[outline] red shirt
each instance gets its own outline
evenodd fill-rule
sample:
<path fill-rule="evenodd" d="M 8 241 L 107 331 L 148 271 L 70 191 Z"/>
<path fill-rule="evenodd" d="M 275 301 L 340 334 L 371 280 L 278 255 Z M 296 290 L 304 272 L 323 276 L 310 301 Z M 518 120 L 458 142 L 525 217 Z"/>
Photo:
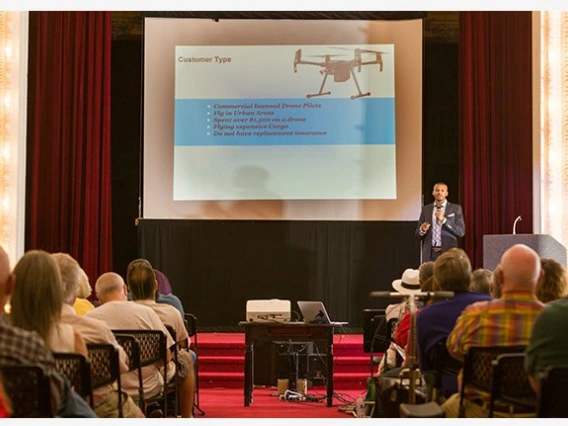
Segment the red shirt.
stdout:
<path fill-rule="evenodd" d="M 410 326 L 410 311 L 407 311 L 402 318 L 397 327 L 394 338 L 396 344 L 402 347 L 402 348 L 406 348 L 408 341 Z M 418 314 L 419 310 L 416 310 L 416 315 Z"/>

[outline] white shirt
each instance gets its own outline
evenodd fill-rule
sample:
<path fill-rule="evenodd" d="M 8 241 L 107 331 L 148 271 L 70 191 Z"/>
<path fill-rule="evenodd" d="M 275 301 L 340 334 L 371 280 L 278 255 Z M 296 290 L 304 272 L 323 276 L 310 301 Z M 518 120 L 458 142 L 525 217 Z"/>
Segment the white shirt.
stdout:
<path fill-rule="evenodd" d="M 167 339 L 166 344 L 169 348 L 175 343 L 164 325 L 157 314 L 151 308 L 129 301 L 111 301 L 100 306 L 84 315 L 84 317 L 99 319 L 105 322 L 112 330 L 123 329 L 150 330 L 160 330 L 164 332 Z M 142 373 L 144 393 L 145 397 L 151 397 L 158 394 L 163 387 L 163 374 L 155 365 L 142 367 Z M 135 399 L 138 399 L 138 378 L 136 370 L 121 376 L 121 383 L 123 390 Z M 175 371 L 175 365 L 172 360 L 168 365 L 168 379 Z"/>
<path fill-rule="evenodd" d="M 47 343 L 48 348 L 53 352 L 70 353 L 76 352 L 75 351 L 74 328 L 70 325 L 59 323 L 58 322 L 51 330 Z"/>
<path fill-rule="evenodd" d="M 134 303 L 150 307 L 160 318 L 163 323 L 172 327 L 175 331 L 177 341 L 180 342 L 188 338 L 188 334 L 183 320 L 181 314 L 177 309 L 170 305 L 156 302 L 147 298 L 146 300 L 138 300 Z"/>
<path fill-rule="evenodd" d="M 124 350 L 118 343 L 114 335 L 108 325 L 103 321 L 96 319 L 77 315 L 72 305 L 64 304 L 62 309 L 61 318 L 61 323 L 72 325 L 79 333 L 84 340 L 86 344 L 93 343 L 93 344 L 104 343 L 111 344 L 117 348 L 119 353 L 119 364 L 120 372 L 124 373 L 128 372 L 128 357 Z M 99 406 L 106 398 L 109 392 L 113 389 L 112 384 L 98 388 L 93 391 L 94 403 L 95 407 Z"/>

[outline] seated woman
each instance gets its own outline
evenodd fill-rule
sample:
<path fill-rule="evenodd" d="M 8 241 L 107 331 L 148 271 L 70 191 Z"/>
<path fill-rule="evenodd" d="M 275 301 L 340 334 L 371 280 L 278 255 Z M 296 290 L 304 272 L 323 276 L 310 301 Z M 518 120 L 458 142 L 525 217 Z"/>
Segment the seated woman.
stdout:
<path fill-rule="evenodd" d="M 71 326 L 60 322 L 61 312 L 63 305 L 63 289 L 58 266 L 48 253 L 38 250 L 27 251 L 14 268 L 14 274 L 16 278 L 16 283 L 11 300 L 11 320 L 13 325 L 30 331 L 36 331 L 43 339 L 49 349 L 53 352 L 76 352 L 87 356 L 87 349 L 84 341 L 78 332 Z"/>
<path fill-rule="evenodd" d="M 47 252 L 40 250 L 32 250 L 25 253 L 16 265 L 13 271 L 16 283 L 11 298 L 11 306 L 10 319 L 13 326 L 37 333 L 52 352 L 73 352 L 88 356 L 86 345 L 80 334 L 71 325 L 60 323 L 63 304 L 63 287 L 58 266 L 53 258 Z M 58 417 L 97 417 L 91 408 L 79 394 L 72 390 L 68 380 L 61 376 L 64 386 L 62 402 L 59 408 Z"/>

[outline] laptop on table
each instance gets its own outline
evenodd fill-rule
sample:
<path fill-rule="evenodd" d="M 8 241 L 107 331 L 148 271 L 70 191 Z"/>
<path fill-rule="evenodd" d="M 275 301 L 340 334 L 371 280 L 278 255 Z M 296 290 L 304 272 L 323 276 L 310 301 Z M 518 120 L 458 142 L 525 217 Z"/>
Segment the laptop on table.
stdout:
<path fill-rule="evenodd" d="M 347 322 L 339 322 L 331 321 L 322 301 L 298 301 L 297 303 L 305 323 L 320 324 L 334 324 L 347 325 Z"/>

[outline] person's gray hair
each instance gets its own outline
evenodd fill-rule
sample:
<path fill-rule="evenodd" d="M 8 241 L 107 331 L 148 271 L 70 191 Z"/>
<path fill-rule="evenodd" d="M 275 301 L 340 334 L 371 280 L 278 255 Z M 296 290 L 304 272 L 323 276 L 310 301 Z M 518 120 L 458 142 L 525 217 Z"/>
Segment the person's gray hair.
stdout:
<path fill-rule="evenodd" d="M 50 255 L 58 266 L 63 286 L 63 301 L 68 304 L 72 304 L 77 296 L 78 289 L 79 289 L 82 276 L 81 275 L 81 268 L 77 261 L 67 253 L 54 253 Z"/>
<path fill-rule="evenodd" d="M 472 280 L 470 286 L 470 292 L 476 292 L 486 294 L 488 295 L 491 294 L 491 280 L 492 272 L 488 269 L 479 268 L 474 270 L 472 274 Z"/>

